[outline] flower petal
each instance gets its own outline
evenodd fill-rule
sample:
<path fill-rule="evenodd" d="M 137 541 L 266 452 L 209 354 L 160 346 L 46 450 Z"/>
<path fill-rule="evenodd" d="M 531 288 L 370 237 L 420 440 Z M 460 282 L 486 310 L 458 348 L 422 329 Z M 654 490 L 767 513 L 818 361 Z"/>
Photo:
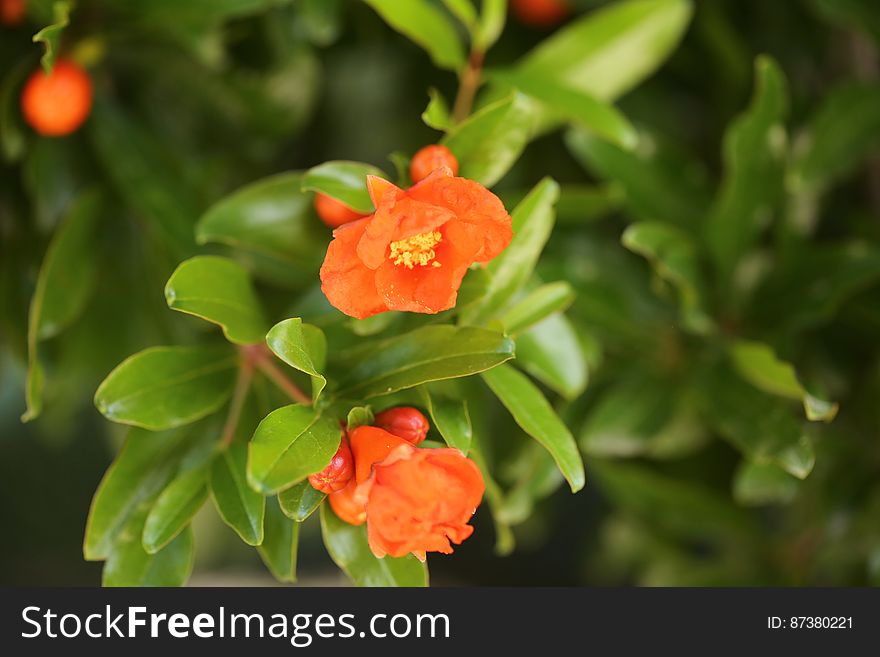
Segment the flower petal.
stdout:
<path fill-rule="evenodd" d="M 334 238 L 329 245 L 325 259 L 320 271 L 322 290 L 332 305 L 346 314 L 361 319 L 389 310 L 377 292 L 374 273 L 363 264 L 357 256 L 357 244 L 370 221 L 370 217 L 341 226 L 334 231 Z"/>

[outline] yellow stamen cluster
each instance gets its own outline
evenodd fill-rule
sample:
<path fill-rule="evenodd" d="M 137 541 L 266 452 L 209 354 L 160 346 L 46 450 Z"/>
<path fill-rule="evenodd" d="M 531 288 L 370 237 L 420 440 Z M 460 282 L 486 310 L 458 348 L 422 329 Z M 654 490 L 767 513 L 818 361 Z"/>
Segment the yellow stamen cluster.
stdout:
<path fill-rule="evenodd" d="M 390 243 L 390 257 L 395 265 L 402 265 L 412 270 L 416 265 L 423 266 L 430 264 L 435 267 L 441 267 L 441 263 L 434 261 L 436 254 L 434 248 L 442 239 L 441 233 L 437 231 L 430 231 Z"/>

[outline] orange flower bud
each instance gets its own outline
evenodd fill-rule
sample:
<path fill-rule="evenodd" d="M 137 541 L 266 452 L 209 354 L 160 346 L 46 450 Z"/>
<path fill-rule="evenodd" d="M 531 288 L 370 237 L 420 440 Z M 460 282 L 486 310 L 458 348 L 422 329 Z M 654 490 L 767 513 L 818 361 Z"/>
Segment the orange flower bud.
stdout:
<path fill-rule="evenodd" d="M 423 561 L 429 551 L 452 553 L 451 543 L 459 544 L 472 534 L 474 528 L 467 524 L 481 501 L 485 488 L 481 473 L 475 464 L 455 449 L 421 449 L 377 427 L 362 426 L 351 432 L 351 447 L 356 466 L 356 478 L 343 490 L 330 495 L 329 500 L 334 512 L 344 521 L 358 525 L 366 521 L 368 541 L 372 552 L 380 558 L 388 554 L 396 558 L 411 553 Z"/>
<path fill-rule="evenodd" d="M 505 249 L 512 237 L 511 219 L 498 198 L 476 182 L 453 176 L 450 169 L 442 167 L 406 191 L 380 178 L 368 175 L 367 184 L 377 211 L 367 218 L 337 228 L 321 269 L 322 290 L 332 305 L 348 315 L 361 319 L 389 310 L 397 310 L 432 314 L 454 307 L 463 276 L 474 262 L 488 263 Z"/>
<path fill-rule="evenodd" d="M 343 437 L 338 450 L 329 463 L 321 472 L 310 475 L 307 479 L 314 489 L 330 494 L 345 488 L 354 475 L 354 465 L 351 451 L 346 438 Z"/>
<path fill-rule="evenodd" d="M 426 178 L 434 171 L 443 167 L 448 167 L 454 176 L 458 174 L 458 162 L 453 153 L 446 147 L 442 145 L 430 145 L 421 149 L 413 156 L 410 166 L 410 175 L 414 184 Z"/>
<path fill-rule="evenodd" d="M 21 105 L 25 120 L 40 134 L 46 136 L 62 136 L 74 132 L 86 119 L 91 111 L 92 99 L 92 85 L 88 74 L 74 62 L 61 60 L 56 63 L 51 74 L 48 75 L 41 69 L 33 73 L 24 86 L 21 98 Z"/>
<path fill-rule="evenodd" d="M 12 26 L 20 25 L 24 20 L 27 8 L 26 4 L 26 0 L 0 0 L 0 23 Z"/>
<path fill-rule="evenodd" d="M 314 203 L 314 207 L 320 219 L 329 227 L 335 228 L 347 223 L 363 218 L 365 215 L 356 211 L 339 201 L 329 196 L 319 193 L 315 195 Z"/>
<path fill-rule="evenodd" d="M 511 10 L 518 20 L 524 24 L 539 27 L 551 27 L 564 19 L 572 12 L 568 0 L 511 0 Z"/>
<path fill-rule="evenodd" d="M 430 426 L 427 419 L 418 409 L 411 407 L 396 407 L 385 410 L 376 415 L 374 425 L 394 435 L 402 438 L 414 445 L 421 443 L 426 437 Z"/>

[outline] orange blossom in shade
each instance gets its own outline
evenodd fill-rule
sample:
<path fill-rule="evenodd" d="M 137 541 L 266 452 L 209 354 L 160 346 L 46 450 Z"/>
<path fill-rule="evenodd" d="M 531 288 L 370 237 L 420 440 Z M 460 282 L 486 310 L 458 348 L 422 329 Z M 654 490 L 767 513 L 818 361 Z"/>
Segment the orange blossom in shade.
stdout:
<path fill-rule="evenodd" d="M 328 497 L 335 513 L 343 520 L 352 524 L 361 524 L 366 520 L 368 542 L 372 552 L 379 558 L 386 556 L 400 557 L 411 553 L 423 561 L 427 552 L 452 553 L 451 543 L 460 544 L 472 534 L 474 528 L 468 523 L 481 501 L 485 487 L 479 468 L 459 451 L 451 448 L 431 449 L 416 448 L 412 444 L 377 427 L 362 426 L 351 432 L 351 447 L 355 462 L 355 478 L 345 489 Z"/>
<path fill-rule="evenodd" d="M 521 23 L 537 27 L 549 27 L 558 23 L 567 17 L 571 12 L 571 7 L 568 0 L 511 0 L 511 11 Z"/>
<path fill-rule="evenodd" d="M 410 164 L 410 177 L 415 184 L 429 176 L 433 171 L 442 167 L 447 167 L 452 171 L 452 175 L 457 175 L 458 171 L 458 162 L 454 155 L 447 147 L 440 145 L 429 145 L 419 150 L 413 157 Z"/>
<path fill-rule="evenodd" d="M 367 176 L 367 185 L 376 209 L 374 214 L 362 220 L 347 224 L 335 230 L 320 272 L 323 292 L 332 305 L 346 314 L 361 319 L 389 310 L 397 310 L 432 314 L 454 307 L 463 276 L 474 262 L 489 262 L 502 252 L 512 238 L 511 219 L 498 198 L 484 187 L 473 181 L 453 176 L 451 171 L 444 167 L 434 171 L 425 179 L 406 191 L 376 176 Z"/>
<path fill-rule="evenodd" d="M 24 20 L 26 13 L 26 0 L 0 0 L 0 23 L 12 26 L 20 25 Z"/>
<path fill-rule="evenodd" d="M 76 64 L 70 61 L 63 60 L 56 63 L 51 73 L 47 75 L 41 68 L 33 73 L 24 86 L 21 98 L 21 107 L 26 121 L 40 134 L 46 136 L 63 136 L 74 132 L 88 117 L 92 104 L 92 83 L 87 73 Z"/>
<path fill-rule="evenodd" d="M 329 196 L 318 193 L 315 195 L 314 204 L 315 210 L 321 220 L 329 227 L 335 228 L 347 223 L 363 218 L 365 215 L 356 211 L 339 201 Z"/>
<path fill-rule="evenodd" d="M 428 420 L 418 409 L 411 407 L 394 407 L 378 413 L 375 417 L 374 426 L 381 428 L 394 435 L 404 439 L 413 445 L 417 445 L 426 439 L 429 428 Z"/>
<path fill-rule="evenodd" d="M 355 473 L 352 455 L 347 439 L 343 437 L 338 450 L 329 463 L 321 472 L 310 475 L 307 480 L 315 489 L 329 494 L 344 489 Z"/>

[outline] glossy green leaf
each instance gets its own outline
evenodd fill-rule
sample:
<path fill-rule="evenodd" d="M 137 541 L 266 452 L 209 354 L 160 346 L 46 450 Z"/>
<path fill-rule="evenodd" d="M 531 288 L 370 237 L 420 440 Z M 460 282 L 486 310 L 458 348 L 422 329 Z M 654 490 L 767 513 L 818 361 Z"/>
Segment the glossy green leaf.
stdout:
<path fill-rule="evenodd" d="M 431 88 L 429 91 L 429 102 L 425 109 L 422 113 L 421 118 L 426 125 L 437 130 L 446 131 L 450 130 L 453 124 L 447 102 L 437 89 Z"/>
<path fill-rule="evenodd" d="M 428 388 L 423 386 L 419 389 L 423 403 L 428 411 L 434 426 L 441 435 L 448 446 L 458 449 L 465 455 L 469 454 L 473 433 L 466 400 L 456 400 L 443 398 L 442 396 L 432 395 Z"/>
<path fill-rule="evenodd" d="M 321 471 L 330 461 L 340 445 L 341 431 L 336 418 L 322 416 L 311 408 L 297 405 L 288 405 L 274 411 L 264 418 L 257 428 L 251 441 L 247 465 L 247 478 L 252 488 L 266 494 L 274 494 L 302 481 L 310 474 Z"/>
<path fill-rule="evenodd" d="M 263 542 L 264 534 L 265 498 L 248 485 L 246 466 L 248 455 L 247 445 L 241 442 L 233 442 L 228 448 L 217 454 L 211 465 L 209 479 L 210 492 L 216 508 L 222 518 L 240 537 L 248 545 L 259 545 Z"/>
<path fill-rule="evenodd" d="M 466 63 L 464 49 L 454 25 L 446 14 L 428 0 L 365 0 L 392 28 L 406 36 L 425 50 L 437 67 L 457 71 Z"/>
<path fill-rule="evenodd" d="M 773 463 L 800 479 L 805 479 L 810 473 L 815 463 L 815 455 L 811 441 L 803 430 L 801 423 L 794 418 L 788 402 L 765 394 L 742 379 L 736 373 L 717 367 L 710 371 L 702 372 L 698 378 L 703 414 L 706 422 L 751 460 L 760 463 Z"/>
<path fill-rule="evenodd" d="M 482 0 L 479 19 L 473 39 L 475 48 L 484 53 L 493 46 L 504 30 L 507 14 L 507 0 Z"/>
<path fill-rule="evenodd" d="M 202 506 L 207 497 L 207 465 L 182 470 L 162 491 L 151 508 L 145 522 L 142 538 L 143 549 L 149 554 L 155 554 L 167 545 L 187 527 L 195 514 Z"/>
<path fill-rule="evenodd" d="M 153 430 L 161 430 L 188 424 L 217 410 L 228 398 L 233 388 L 238 359 L 234 351 L 224 346 L 174 346 L 149 348 L 129 357 L 114 369 L 100 385 L 95 395 L 95 405 L 104 416 L 112 421 Z"/>
<path fill-rule="evenodd" d="M 366 185 L 366 179 L 368 175 L 374 175 L 385 179 L 389 177 L 380 169 L 371 165 L 358 162 L 344 161 L 329 161 L 312 168 L 305 172 L 302 179 L 302 190 L 307 191 L 313 191 L 333 198 L 358 212 L 366 214 L 372 213 L 374 209 Z"/>
<path fill-rule="evenodd" d="M 92 292 L 96 278 L 97 267 L 95 249 L 97 226 L 102 208 L 102 198 L 98 192 L 92 191 L 81 194 L 73 204 L 63 222 L 54 234 L 42 263 L 29 310 L 28 335 L 28 345 L 27 410 L 22 417 L 23 422 L 33 420 L 41 413 L 43 373 L 38 354 L 38 342 L 58 334 L 74 321 L 83 310 Z"/>
<path fill-rule="evenodd" d="M 484 107 L 449 131 L 442 141 L 455 155 L 459 163 L 459 175 L 476 181 L 487 187 L 491 187 L 507 173 L 519 157 L 528 142 L 534 122 L 533 102 L 522 94 L 515 94 Z"/>
<path fill-rule="evenodd" d="M 658 220 L 694 231 L 703 225 L 710 200 L 705 172 L 695 160 L 674 150 L 648 133 L 641 133 L 638 149 L 628 151 L 595 137 L 583 129 L 573 128 L 565 133 L 565 142 L 570 152 L 593 175 L 616 184 L 622 188 L 622 200 L 628 210 L 637 218 L 645 220 Z"/>
<path fill-rule="evenodd" d="M 323 369 L 326 359 L 327 343 L 323 332 L 318 328 L 310 324 L 304 324 L 300 318 L 292 318 L 283 321 L 272 327 L 266 336 L 266 342 L 271 350 L 282 360 L 293 368 L 310 375 L 312 383 L 312 397 L 316 402 L 326 384 L 326 379 L 319 371 Z"/>
<path fill-rule="evenodd" d="M 203 431 L 187 428 L 155 433 L 139 429 L 130 430 L 122 449 L 101 480 L 90 507 L 83 546 L 84 557 L 88 560 L 102 560 L 108 557 L 117 538 L 134 516 L 140 516 L 141 527 L 135 537 L 140 546 L 141 530 L 155 499 L 173 479 L 179 467 L 190 460 L 199 461 L 211 449 Z"/>
<path fill-rule="evenodd" d="M 70 22 L 69 16 L 72 8 L 71 2 L 66 1 L 56 1 L 53 6 L 53 23 L 43 28 L 33 36 L 33 43 L 42 43 L 46 49 L 41 59 L 42 67 L 47 74 L 52 71 L 59 50 L 61 37 Z"/>
<path fill-rule="evenodd" d="M 477 12 L 472 0 L 441 0 L 446 7 L 468 30 L 472 32 L 476 24 L 477 18 Z"/>
<path fill-rule="evenodd" d="M 282 513 L 277 499 L 271 497 L 266 500 L 265 537 L 257 549 L 267 567 L 276 579 L 282 582 L 295 582 L 297 578 L 297 563 L 300 523 L 292 520 Z"/>
<path fill-rule="evenodd" d="M 612 105 L 580 89 L 568 86 L 543 74 L 526 71 L 498 71 L 491 73 L 491 78 L 514 87 L 544 104 L 567 119 L 578 124 L 592 133 L 625 149 L 633 149 L 638 141 L 638 134 L 636 130 L 624 115 Z"/>
<path fill-rule="evenodd" d="M 519 426 L 542 445 L 553 457 L 574 493 L 580 490 L 585 482 L 584 466 L 573 437 L 540 391 L 525 375 L 508 365 L 502 365 L 482 374 L 483 379 L 506 408 Z"/>
<path fill-rule="evenodd" d="M 733 496 L 739 504 L 751 506 L 760 506 L 768 504 L 785 504 L 791 501 L 798 493 L 800 486 L 799 480 L 776 465 L 769 463 L 757 463 L 744 461 L 737 470 L 734 476 L 733 487 Z"/>
<path fill-rule="evenodd" d="M 288 172 L 262 179 L 240 188 L 211 206 L 200 218 L 196 228 L 196 240 L 201 244 L 212 242 L 248 249 L 284 260 L 300 263 L 315 263 L 315 252 L 323 249 L 326 242 L 326 231 L 312 210 L 312 196 L 302 191 L 302 173 Z"/>
<path fill-rule="evenodd" d="M 194 551 L 193 532 L 188 527 L 167 545 L 154 554 L 147 554 L 140 541 L 144 522 L 144 515 L 140 514 L 131 520 L 114 545 L 103 568 L 102 585 L 106 587 L 161 587 L 182 586 L 188 579 L 193 567 Z"/>
<path fill-rule="evenodd" d="M 374 415 L 370 406 L 357 406 L 359 407 L 354 407 L 347 413 L 346 431 L 351 431 L 360 426 L 372 425 L 374 421 Z"/>
<path fill-rule="evenodd" d="M 813 421 L 832 421 L 837 414 L 838 404 L 820 399 L 810 394 L 799 380 L 793 366 L 789 363 L 780 359 L 769 345 L 757 341 L 738 340 L 731 347 L 730 353 L 734 365 L 739 374 L 756 387 L 764 391 L 803 402 L 807 419 Z"/>
<path fill-rule="evenodd" d="M 491 279 L 481 300 L 471 308 L 464 309 L 460 314 L 462 323 L 473 324 L 482 323 L 499 311 L 528 281 L 553 228 L 555 218 L 554 205 L 559 195 L 559 185 L 550 178 L 544 178 L 513 211 L 511 215 L 514 236 L 509 246 L 487 266 Z"/>
<path fill-rule="evenodd" d="M 645 257 L 659 276 L 677 288 L 679 295 L 683 322 L 687 328 L 698 333 L 705 333 L 711 330 L 714 324 L 703 308 L 704 291 L 703 278 L 696 247 L 687 234 L 672 226 L 659 222 L 639 222 L 629 226 L 623 234 L 621 241 L 626 248 Z"/>
<path fill-rule="evenodd" d="M 517 336 L 517 366 L 525 371 L 567 399 L 575 399 L 584 391 L 588 382 L 588 368 L 586 359 L 575 329 L 561 312 L 549 316 Z"/>
<path fill-rule="evenodd" d="M 557 312 L 565 310 L 574 300 L 576 293 L 570 284 L 564 281 L 551 282 L 534 289 L 508 309 L 500 319 L 507 333 L 513 335 L 531 327 Z"/>
<path fill-rule="evenodd" d="M 689 0 L 629 0 L 615 3 L 572 22 L 541 43 L 522 60 L 521 68 L 533 74 L 564 82 L 570 86 L 604 100 L 613 100 L 632 88 L 656 70 L 676 47 L 690 20 L 692 5 Z"/>
<path fill-rule="evenodd" d="M 356 526 L 345 523 L 336 516 L 328 504 L 321 506 L 321 525 L 324 544 L 333 561 L 357 586 L 372 587 L 423 587 L 428 585 L 428 573 L 426 565 L 411 555 L 400 558 L 386 557 L 379 559 L 372 554 L 368 545 L 365 525 Z"/>
<path fill-rule="evenodd" d="M 291 519 L 297 522 L 302 522 L 312 515 L 325 500 L 327 494 L 317 490 L 306 480 L 299 483 L 279 493 L 277 497 L 282 512 Z"/>
<path fill-rule="evenodd" d="M 443 325 L 426 327 L 367 346 L 346 363 L 347 374 L 344 379 L 340 396 L 355 398 L 365 398 L 387 394 L 433 381 L 472 375 L 496 366 L 514 357 L 514 345 L 512 340 L 497 332 L 474 327 L 457 327 Z"/>
<path fill-rule="evenodd" d="M 723 153 L 725 169 L 724 179 L 716 204 L 705 225 L 705 236 L 716 264 L 724 276 L 729 276 L 742 255 L 750 249 L 760 234 L 772 220 L 783 191 L 784 171 L 787 155 L 787 136 L 784 123 L 787 113 L 787 85 L 784 75 L 776 63 L 768 57 L 758 57 L 755 66 L 755 90 L 751 105 L 729 128 L 725 136 Z"/>
<path fill-rule="evenodd" d="M 256 344 L 262 342 L 266 335 L 267 326 L 259 300 L 256 295 L 247 272 L 241 265 L 229 259 L 216 256 L 197 256 L 181 263 L 169 279 L 165 287 L 165 299 L 170 308 L 204 319 L 220 326 L 228 340 L 238 344 Z"/>

